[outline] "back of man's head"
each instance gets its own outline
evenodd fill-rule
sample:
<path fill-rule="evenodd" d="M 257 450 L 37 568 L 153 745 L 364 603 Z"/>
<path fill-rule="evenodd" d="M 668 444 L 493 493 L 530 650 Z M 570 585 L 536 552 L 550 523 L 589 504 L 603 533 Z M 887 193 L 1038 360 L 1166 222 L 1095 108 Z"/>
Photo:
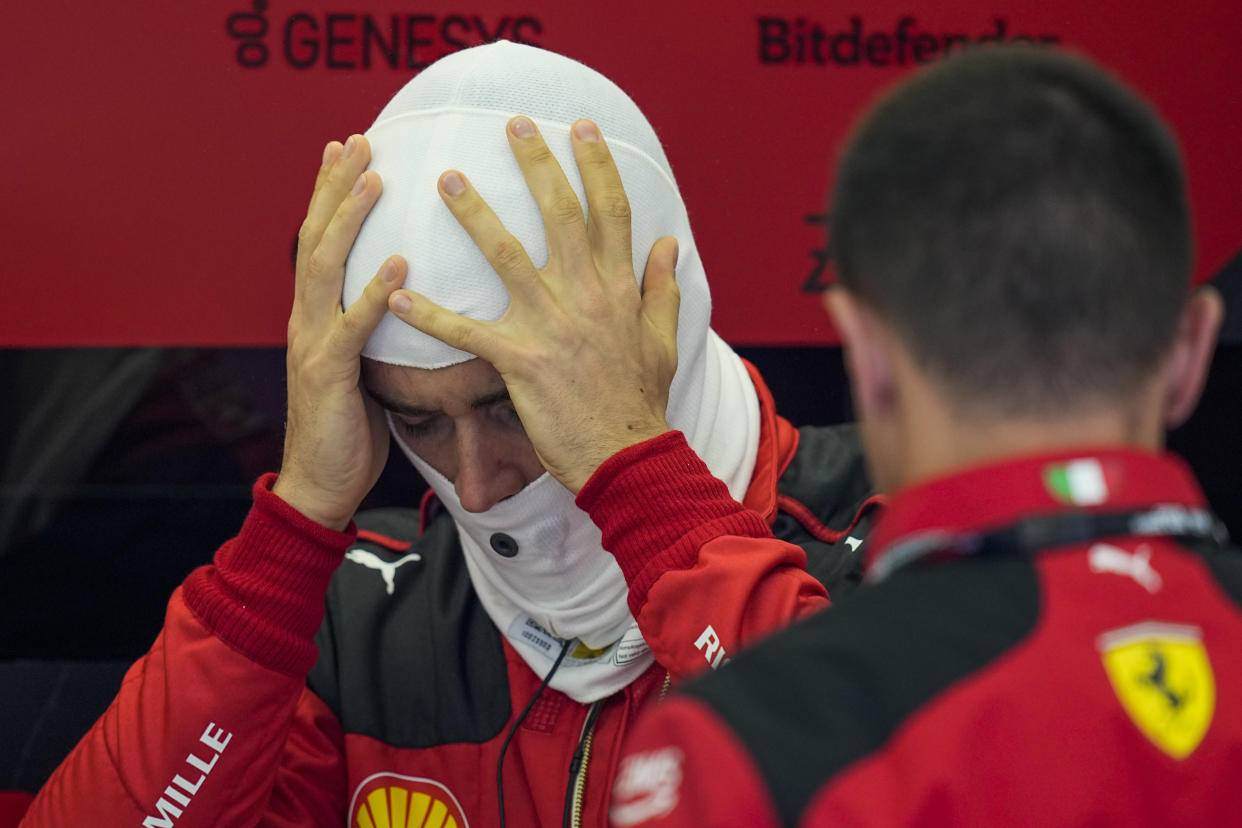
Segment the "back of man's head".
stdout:
<path fill-rule="evenodd" d="M 1191 232 L 1180 159 L 1175 141 L 1153 110 L 1133 93 L 1083 59 L 1033 47 L 995 47 L 947 59 L 886 97 L 854 136 L 841 162 L 832 203 L 832 240 L 840 282 L 890 324 L 919 365 L 966 409 L 1002 415 L 1067 414 L 1082 407 L 1125 397 L 1152 374 L 1173 341 L 1186 294 L 1191 262 Z"/>

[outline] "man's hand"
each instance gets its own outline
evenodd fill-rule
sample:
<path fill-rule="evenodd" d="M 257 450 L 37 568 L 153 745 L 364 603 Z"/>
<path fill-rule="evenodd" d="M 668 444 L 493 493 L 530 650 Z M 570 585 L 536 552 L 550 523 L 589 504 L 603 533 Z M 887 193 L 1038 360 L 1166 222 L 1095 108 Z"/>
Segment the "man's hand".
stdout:
<path fill-rule="evenodd" d="M 386 312 L 389 295 L 404 281 L 407 263 L 398 256 L 388 259 L 360 297 L 346 312 L 340 309 L 345 261 L 363 221 L 383 189 L 378 174 L 365 171 L 371 155 L 367 139 L 355 134 L 343 146 L 338 142 L 328 143 L 306 216 L 299 233 L 294 302 L 289 322 L 287 356 L 288 416 L 282 468 L 273 492 L 310 519 L 337 531 L 347 526 L 358 505 L 377 480 L 387 457 L 388 435 L 381 410 L 359 389 L 360 354 L 367 340 Z"/>
<path fill-rule="evenodd" d="M 389 299 L 392 312 L 421 331 L 490 362 L 502 376 L 531 441 L 546 469 L 575 494 L 608 457 L 624 448 L 668 431 L 664 413 L 677 360 L 676 335 L 679 297 L 674 278 L 677 250 L 675 238 L 661 238 L 650 252 L 641 295 L 633 272 L 629 205 L 616 166 L 594 122 L 579 120 L 571 129 L 573 147 L 587 197 L 590 220 L 585 222 L 579 201 L 553 154 L 528 118 L 520 116 L 509 121 L 506 135 L 542 215 L 548 246 L 548 266 L 537 271 L 524 250 L 459 171 L 445 172 L 438 183 L 442 198 L 502 279 L 511 297 L 507 312 L 496 322 L 473 321 L 446 310 L 418 294 L 402 289 Z"/>

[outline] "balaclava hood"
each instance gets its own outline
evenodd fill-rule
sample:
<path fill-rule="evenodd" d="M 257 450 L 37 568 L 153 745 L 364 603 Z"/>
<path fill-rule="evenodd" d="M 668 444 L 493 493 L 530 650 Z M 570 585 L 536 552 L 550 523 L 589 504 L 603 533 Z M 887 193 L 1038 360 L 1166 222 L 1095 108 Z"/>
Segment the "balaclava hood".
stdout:
<path fill-rule="evenodd" d="M 707 282 L 676 182 L 655 132 L 632 100 L 610 80 L 574 60 L 533 47 L 500 41 L 448 55 L 415 77 L 386 105 L 367 134 L 384 192 L 364 223 L 347 261 L 343 303 L 353 304 L 386 258 L 399 253 L 410 263 L 405 286 L 462 315 L 479 320 L 497 320 L 508 306 L 508 293 L 490 265 L 438 197 L 437 180 L 446 169 L 461 169 L 539 268 L 546 264 L 547 248 L 541 216 L 508 145 L 504 129 L 509 118 L 522 113 L 534 120 L 586 210 L 586 200 L 570 144 L 569 127 L 579 117 L 597 122 L 617 164 L 631 205 L 634 273 L 641 279 L 650 249 L 660 236 L 674 235 L 680 243 L 676 277 L 681 297 L 678 334 L 678 369 L 671 387 L 666 419 L 741 500 L 754 469 L 759 429 L 758 399 L 741 360 L 709 328 L 711 305 Z M 581 702 L 592 702 L 624 687 L 651 664 L 652 658 L 627 607 L 627 589 L 616 561 L 602 549 L 599 529 L 574 504 L 572 494 L 546 474 L 481 515 L 463 510 L 450 482 L 412 453 L 395 429 L 394 437 L 456 521 L 472 583 L 490 617 L 537 674 L 546 675 L 565 640 L 578 640 L 550 685 Z M 433 370 L 473 358 L 386 315 L 362 352 L 366 359 Z M 496 538 L 501 533 L 516 544 L 514 556 L 499 554 Z M 505 553 L 515 547 L 499 542 Z"/>

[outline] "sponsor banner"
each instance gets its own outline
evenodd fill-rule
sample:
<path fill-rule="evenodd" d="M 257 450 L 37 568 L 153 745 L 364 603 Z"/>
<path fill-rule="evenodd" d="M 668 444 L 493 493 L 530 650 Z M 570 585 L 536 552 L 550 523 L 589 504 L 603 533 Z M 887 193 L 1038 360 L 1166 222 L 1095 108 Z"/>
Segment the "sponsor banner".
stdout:
<path fill-rule="evenodd" d="M 163 4 L 78 4 L 19 4 L 7 12 L 6 71 L 0 79 L 0 100 L 9 114 L 0 141 L 9 161 L 3 174 L 6 295 L 0 306 L 0 346 L 165 344 L 282 345 L 292 289 L 292 249 L 324 143 L 365 129 L 401 83 L 446 52 L 501 38 L 532 43 L 579 58 L 613 78 L 642 105 L 662 137 L 685 196 L 716 298 L 715 326 L 728 341 L 743 345 L 802 345 L 835 341 L 813 290 L 828 278 L 823 230 L 828 172 L 848 127 L 875 93 L 927 61 L 981 43 L 1015 40 L 1066 46 L 1091 53 L 1149 95 L 1178 131 L 1187 157 L 1199 248 L 1198 279 L 1209 277 L 1242 247 L 1236 195 L 1242 188 L 1235 136 L 1241 134 L 1242 18 L 1230 2 L 1187 4 L 1174 10 L 1154 0 L 1084 4 L 1067 0 L 989 4 L 978 0 L 776 3 L 730 0 L 613 4 L 582 13 L 581 4 L 558 0 L 440 2 L 436 0 L 249 0 Z"/>

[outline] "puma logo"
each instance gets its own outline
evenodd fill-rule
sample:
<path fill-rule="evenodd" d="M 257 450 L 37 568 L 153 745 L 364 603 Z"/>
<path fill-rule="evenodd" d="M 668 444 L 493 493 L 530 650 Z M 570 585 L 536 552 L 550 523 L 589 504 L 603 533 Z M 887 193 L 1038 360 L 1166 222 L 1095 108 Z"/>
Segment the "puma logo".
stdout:
<path fill-rule="evenodd" d="M 386 586 L 387 594 L 392 595 L 395 589 L 395 570 L 401 565 L 408 562 L 421 560 L 421 555 L 417 553 L 410 553 L 394 561 L 386 561 L 374 553 L 364 549 L 357 548 L 349 550 L 346 554 L 346 559 L 371 569 L 379 570 Z"/>
<path fill-rule="evenodd" d="M 1098 543 L 1091 547 L 1088 553 L 1088 561 L 1091 571 L 1095 573 L 1111 573 L 1129 577 L 1153 595 L 1162 588 L 1162 576 L 1150 565 L 1151 549 L 1147 544 L 1141 544 L 1132 555 L 1119 547 Z"/>

